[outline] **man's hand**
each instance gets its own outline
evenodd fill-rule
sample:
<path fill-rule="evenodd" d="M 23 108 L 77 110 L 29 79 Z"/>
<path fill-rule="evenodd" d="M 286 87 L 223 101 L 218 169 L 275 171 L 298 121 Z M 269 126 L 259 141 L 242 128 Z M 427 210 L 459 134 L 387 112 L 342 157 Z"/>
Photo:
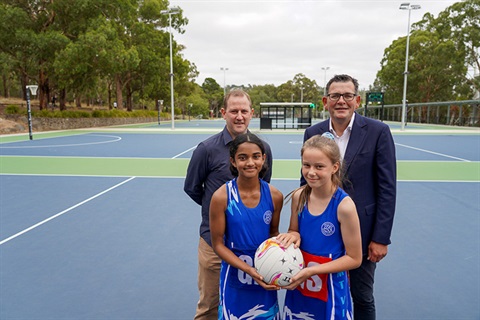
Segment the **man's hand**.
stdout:
<path fill-rule="evenodd" d="M 389 246 L 378 243 L 372 241 L 369 246 L 368 249 L 368 260 L 372 261 L 373 262 L 379 262 L 387 255 L 388 251 L 388 247 Z"/>

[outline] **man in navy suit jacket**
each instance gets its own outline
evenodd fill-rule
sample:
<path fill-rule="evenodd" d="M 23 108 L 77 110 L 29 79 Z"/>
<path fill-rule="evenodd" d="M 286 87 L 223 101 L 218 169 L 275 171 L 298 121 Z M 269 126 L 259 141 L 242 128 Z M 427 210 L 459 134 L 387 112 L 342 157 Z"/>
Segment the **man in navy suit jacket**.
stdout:
<path fill-rule="evenodd" d="M 304 136 L 304 141 L 313 136 L 327 132 L 331 132 L 340 148 L 343 159 L 343 170 L 345 177 L 343 184 L 344 189 L 354 201 L 360 221 L 362 238 L 363 260 L 362 265 L 357 269 L 350 271 L 351 291 L 354 304 L 354 320 L 375 319 L 375 306 L 373 292 L 374 274 L 377 263 L 387 255 L 391 232 L 394 218 L 396 199 L 396 159 L 394 142 L 389 127 L 382 122 L 364 117 L 354 111 L 360 106 L 361 98 L 358 94 L 358 81 L 350 76 L 346 75 L 336 75 L 326 85 L 327 94 L 322 100 L 325 108 L 329 113 L 331 118 L 306 129 Z M 302 176 L 301 183 L 306 183 Z"/>

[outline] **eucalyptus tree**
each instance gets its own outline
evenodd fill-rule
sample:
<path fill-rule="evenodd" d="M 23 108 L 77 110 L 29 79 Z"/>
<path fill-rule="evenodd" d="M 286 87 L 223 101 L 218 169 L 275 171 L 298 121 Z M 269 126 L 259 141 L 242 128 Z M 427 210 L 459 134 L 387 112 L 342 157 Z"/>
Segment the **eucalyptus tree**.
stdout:
<path fill-rule="evenodd" d="M 272 84 L 269 84 L 265 85 L 256 85 L 250 86 L 247 90 L 254 104 L 255 108 L 259 109 L 259 103 L 264 102 L 277 102 L 276 95 L 276 89 L 274 85 Z"/>
<path fill-rule="evenodd" d="M 215 79 L 211 78 L 206 78 L 201 86 L 209 102 L 209 107 L 212 112 L 215 116 L 219 116 L 220 107 L 222 104 L 222 99 L 224 95 L 222 87 L 217 83 Z"/>
<path fill-rule="evenodd" d="M 297 99 L 297 101 L 304 102 L 309 102 L 318 103 L 321 98 L 320 89 L 315 80 L 309 79 L 304 74 L 300 73 L 295 75 L 292 81 L 292 84 L 294 88 L 296 96 L 300 95 L 300 99 Z"/>
<path fill-rule="evenodd" d="M 39 96 L 41 108 L 45 106 L 47 102 L 47 96 L 49 92 L 48 81 L 48 72 L 50 72 L 55 51 L 65 46 L 68 40 L 62 33 L 55 30 L 52 27 L 55 15 L 50 8 L 50 1 L 38 1 L 34 2 L 24 1 L 14 1 L 4 0 L 0 5 L 0 51 L 9 56 L 11 62 L 19 77 L 24 97 L 26 93 L 26 85 L 36 83 L 40 86 Z"/>
<path fill-rule="evenodd" d="M 77 97 L 81 97 L 85 93 L 95 88 L 103 77 L 108 76 L 120 82 L 119 75 L 124 72 L 137 67 L 139 63 L 138 53 L 135 47 L 126 48 L 123 41 L 119 37 L 114 22 L 103 17 L 99 17 L 91 21 L 91 27 L 84 33 L 80 35 L 76 41 L 69 43 L 66 48 L 58 53 L 54 64 L 56 72 L 60 85 L 73 91 Z M 117 85 L 117 102 L 121 107 L 122 101 L 121 85 Z"/>
<path fill-rule="evenodd" d="M 480 3 L 476 0 L 467 0 L 453 5 L 441 12 L 437 18 L 427 12 L 420 21 L 412 25 L 412 31 L 410 37 L 409 67 L 407 100 L 411 102 L 426 102 L 468 99 L 472 97 L 474 89 L 478 90 L 478 80 L 468 75 L 468 67 L 473 65 L 479 67 L 478 51 L 480 38 Z M 386 103 L 400 103 L 402 99 L 406 44 L 406 36 L 393 41 L 389 47 L 385 49 L 381 64 L 381 68 L 377 74 L 374 87 L 378 90 L 386 91 Z"/>
<path fill-rule="evenodd" d="M 168 16 L 160 13 L 169 7 L 168 0 L 59 0 L 29 1 L 3 0 L 0 6 L 0 51 L 13 59 L 13 65 L 21 80 L 23 89 L 31 78 L 40 85 L 41 106 L 45 106 L 52 87 L 56 87 L 60 93 L 60 105 L 64 105 L 67 90 L 78 97 L 100 91 L 94 89 L 98 84 L 107 82 L 114 86 L 117 103 L 122 106 L 124 91 L 127 97 L 127 108 L 131 109 L 133 95 L 155 98 L 160 95 L 168 96 L 169 62 L 169 43 Z M 193 86 L 187 82 L 198 74 L 194 65 L 182 57 L 180 53 L 184 47 L 173 42 L 175 73 L 180 82 L 176 84 L 187 93 Z M 178 32 L 184 32 L 182 27 L 188 23 L 180 8 L 177 14 L 172 15 L 172 28 Z"/>
<path fill-rule="evenodd" d="M 423 30 L 427 30 L 438 35 L 443 42 L 452 41 L 455 47 L 454 50 L 462 54 L 463 61 L 470 70 L 475 70 L 480 71 L 480 1 L 476 0 L 465 0 L 454 4 L 438 14 L 437 19 L 430 15 L 426 15 L 423 20 L 413 25 L 413 29 Z M 463 73 L 463 82 L 470 87 L 471 93 L 480 91 L 480 76 L 472 73 Z M 459 88 L 460 91 L 466 88 Z"/>
<path fill-rule="evenodd" d="M 295 87 L 292 80 L 288 80 L 287 82 L 280 84 L 278 88 L 277 89 L 277 95 L 276 93 L 277 101 L 275 102 L 288 102 L 299 101 L 299 99 L 297 100 L 296 96 L 297 96 Z"/>
<path fill-rule="evenodd" d="M 5 97 L 9 99 L 12 86 L 15 79 L 15 74 L 14 70 L 13 59 L 8 55 L 0 51 L 0 65 L 1 83 L 0 87 L 2 88 L 2 92 Z"/>

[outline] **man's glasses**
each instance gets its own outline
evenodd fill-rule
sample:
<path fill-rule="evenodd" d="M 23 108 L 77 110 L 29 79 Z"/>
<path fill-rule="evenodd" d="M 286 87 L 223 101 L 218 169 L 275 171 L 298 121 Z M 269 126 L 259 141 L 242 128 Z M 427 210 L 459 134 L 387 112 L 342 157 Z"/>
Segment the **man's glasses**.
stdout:
<path fill-rule="evenodd" d="M 340 97 L 343 97 L 345 101 L 351 101 L 355 98 L 356 94 L 352 93 L 346 93 L 342 94 L 338 93 L 331 93 L 333 94 L 328 94 L 327 97 L 328 97 L 332 100 L 336 101 L 340 99 Z"/>

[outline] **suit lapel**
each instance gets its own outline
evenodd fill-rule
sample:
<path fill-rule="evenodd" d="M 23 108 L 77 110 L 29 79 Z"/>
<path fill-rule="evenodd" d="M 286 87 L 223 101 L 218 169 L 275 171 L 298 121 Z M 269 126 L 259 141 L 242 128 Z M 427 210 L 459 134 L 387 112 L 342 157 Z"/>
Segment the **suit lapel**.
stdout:
<path fill-rule="evenodd" d="M 355 114 L 355 119 L 352 128 L 352 130 L 347 147 L 344 158 L 345 172 L 348 172 L 350 165 L 354 160 L 355 157 L 363 144 L 366 137 L 367 127 L 366 123 L 363 117 L 358 114 Z"/>

